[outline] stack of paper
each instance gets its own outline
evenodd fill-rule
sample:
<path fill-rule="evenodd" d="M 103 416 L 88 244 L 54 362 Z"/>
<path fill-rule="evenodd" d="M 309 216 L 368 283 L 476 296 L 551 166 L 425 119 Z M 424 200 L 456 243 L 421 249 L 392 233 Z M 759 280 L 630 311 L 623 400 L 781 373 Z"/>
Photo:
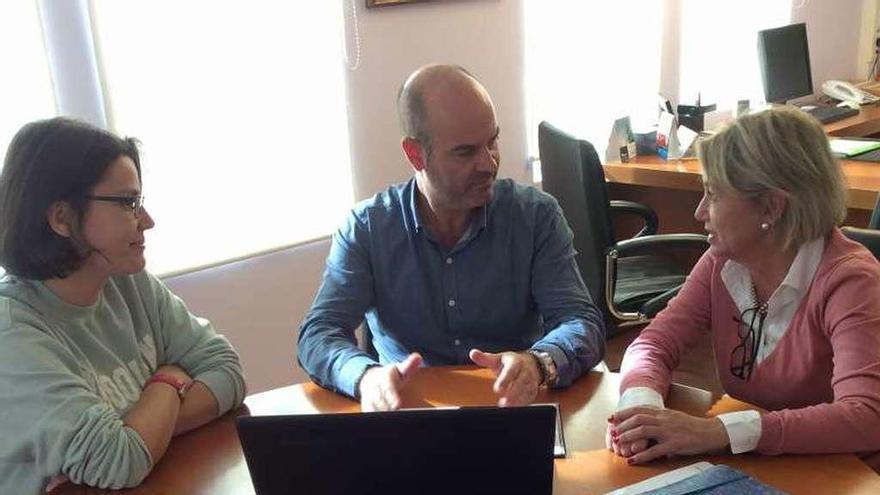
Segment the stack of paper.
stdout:
<path fill-rule="evenodd" d="M 880 141 L 876 141 L 855 139 L 848 139 L 832 138 L 829 140 L 832 152 L 841 157 L 850 157 L 858 155 L 880 148 Z"/>

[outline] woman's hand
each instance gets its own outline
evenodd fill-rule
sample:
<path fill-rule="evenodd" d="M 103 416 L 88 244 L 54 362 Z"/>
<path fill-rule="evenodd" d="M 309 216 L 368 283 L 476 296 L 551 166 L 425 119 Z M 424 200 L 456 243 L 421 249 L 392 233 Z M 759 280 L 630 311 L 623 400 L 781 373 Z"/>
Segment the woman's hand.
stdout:
<path fill-rule="evenodd" d="M 606 432 L 606 447 L 617 455 L 627 458 L 636 453 L 645 450 L 648 444 L 648 440 L 639 440 L 635 442 L 627 443 L 622 443 L 619 439 L 619 434 L 613 424 L 609 422 Z"/>
<path fill-rule="evenodd" d="M 611 436 L 611 445 L 617 444 L 617 451 L 621 456 L 630 453 L 627 459 L 628 464 L 641 464 L 660 457 L 670 457 L 676 455 L 689 455 L 721 452 L 729 446 L 729 439 L 723 423 L 716 418 L 700 418 L 670 409 L 657 409 L 650 407 L 634 407 L 614 413 L 609 419 L 609 427 L 608 431 Z"/>

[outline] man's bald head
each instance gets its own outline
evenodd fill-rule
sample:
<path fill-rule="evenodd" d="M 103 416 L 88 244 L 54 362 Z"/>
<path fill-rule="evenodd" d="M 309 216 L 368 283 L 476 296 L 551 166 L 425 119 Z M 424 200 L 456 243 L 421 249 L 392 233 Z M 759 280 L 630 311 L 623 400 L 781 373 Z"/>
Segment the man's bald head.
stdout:
<path fill-rule="evenodd" d="M 398 112 L 401 129 L 404 135 L 418 141 L 424 149 L 426 155 L 430 156 L 432 148 L 431 130 L 429 124 L 429 113 L 434 104 L 442 103 L 442 99 L 455 95 L 470 92 L 478 94 L 492 105 L 488 93 L 479 81 L 469 72 L 459 65 L 434 64 L 420 67 L 410 75 L 402 85 L 398 93 Z"/>

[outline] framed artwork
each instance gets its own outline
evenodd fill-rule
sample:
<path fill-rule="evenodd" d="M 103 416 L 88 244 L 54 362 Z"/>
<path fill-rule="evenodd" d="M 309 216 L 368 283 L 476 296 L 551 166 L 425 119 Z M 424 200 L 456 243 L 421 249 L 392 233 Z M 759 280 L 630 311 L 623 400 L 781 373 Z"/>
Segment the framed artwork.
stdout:
<path fill-rule="evenodd" d="M 366 8 L 381 7 L 396 5 L 415 3 L 435 1 L 436 0 L 366 0 Z"/>

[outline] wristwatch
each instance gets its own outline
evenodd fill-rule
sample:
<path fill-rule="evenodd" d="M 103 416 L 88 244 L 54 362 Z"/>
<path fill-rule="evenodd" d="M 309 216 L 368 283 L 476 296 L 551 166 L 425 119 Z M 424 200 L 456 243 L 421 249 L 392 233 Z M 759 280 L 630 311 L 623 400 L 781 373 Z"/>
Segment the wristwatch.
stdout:
<path fill-rule="evenodd" d="M 183 399 L 189 387 L 192 382 L 186 382 L 168 374 L 160 373 L 156 373 L 149 378 L 144 385 L 144 389 L 151 384 L 156 383 L 163 383 L 172 386 L 176 390 L 179 397 Z"/>
<path fill-rule="evenodd" d="M 549 387 L 556 385 L 558 378 L 556 366 L 550 354 L 546 352 L 532 349 L 526 351 L 535 358 L 542 376 L 542 379 L 540 385 L 545 385 Z"/>

